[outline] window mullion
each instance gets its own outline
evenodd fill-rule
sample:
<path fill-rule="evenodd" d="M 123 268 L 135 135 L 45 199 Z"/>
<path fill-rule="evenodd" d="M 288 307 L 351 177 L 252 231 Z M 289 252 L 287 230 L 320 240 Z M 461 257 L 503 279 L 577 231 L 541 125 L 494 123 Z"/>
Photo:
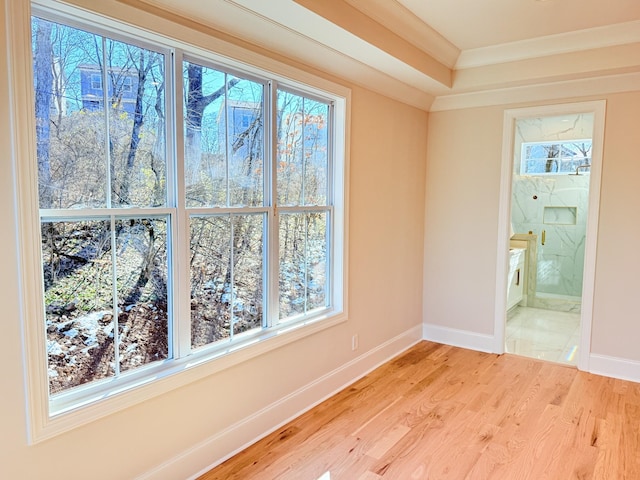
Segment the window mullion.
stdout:
<path fill-rule="evenodd" d="M 174 317 L 172 323 L 174 336 L 173 340 L 174 356 L 180 358 L 188 355 L 191 351 L 191 322 L 190 299 L 190 245 L 189 241 L 190 223 L 190 217 L 185 204 L 185 146 L 184 131 L 183 78 L 182 74 L 183 58 L 183 52 L 177 49 L 174 54 L 171 76 L 167 79 L 173 83 L 173 89 L 166 88 L 166 91 L 171 92 L 171 98 L 166 99 L 171 102 L 167 117 L 167 127 L 171 133 L 169 137 L 174 139 L 174 145 L 170 152 L 171 158 L 170 164 L 174 166 L 175 172 L 174 204 L 176 212 L 172 228 L 175 247 L 173 254 L 172 270 L 176 276 L 174 295 L 176 306 L 173 310 Z"/>
<path fill-rule="evenodd" d="M 266 327 L 273 327 L 279 320 L 279 217 L 277 201 L 277 177 L 278 145 L 277 104 L 277 82 L 273 81 L 269 85 L 267 104 L 269 111 L 265 117 L 268 118 L 267 127 L 269 142 L 269 147 L 266 160 L 269 166 L 269 185 L 268 200 L 270 207 L 267 222 L 268 233 L 267 242 L 267 304 Z"/>
<path fill-rule="evenodd" d="M 111 172 L 112 174 L 111 164 L 112 160 L 111 156 L 110 141 L 110 119 L 108 107 L 108 89 L 107 85 L 108 78 L 106 64 L 107 66 L 106 44 L 107 42 L 105 37 L 102 37 L 102 69 L 101 76 L 103 99 L 103 111 L 105 126 L 104 146 L 105 150 L 106 168 L 105 176 L 106 186 L 106 206 L 111 209 L 112 205 L 112 183 Z"/>
<path fill-rule="evenodd" d="M 177 266 L 184 263 L 175 261 L 181 252 L 178 241 L 179 237 L 178 226 L 182 224 L 178 220 L 177 208 L 178 188 L 177 184 L 176 139 L 177 122 L 175 116 L 176 97 L 181 98 L 176 92 L 176 63 L 176 51 L 170 51 L 165 57 L 164 63 L 165 121 L 164 125 L 165 131 L 165 151 L 167 170 L 166 175 L 168 187 L 166 193 L 166 199 L 170 212 L 167 216 L 167 257 L 168 263 L 167 267 L 168 283 L 174 287 L 168 293 L 167 318 L 168 350 L 167 354 L 169 359 L 179 357 L 181 351 L 179 334 L 181 330 L 177 324 L 181 318 L 178 311 L 182 289 L 178 283 L 181 276 L 177 270 Z"/>
<path fill-rule="evenodd" d="M 338 240 L 334 234 L 334 208 L 336 204 L 335 177 L 335 116 L 335 104 L 332 100 L 328 106 L 326 127 L 330 133 L 327 136 L 327 197 L 326 201 L 328 208 L 327 212 L 325 238 L 327 251 L 326 252 L 326 261 L 325 284 L 326 292 L 325 303 L 332 306 L 335 305 L 335 290 L 334 271 L 339 273 L 340 269 L 337 263 L 336 255 L 335 242 Z"/>
<path fill-rule="evenodd" d="M 325 226 L 326 224 L 325 239 L 326 250 L 325 279 L 325 306 L 334 305 L 334 283 L 332 280 L 333 276 L 335 258 L 334 257 L 333 230 L 333 208 L 329 207 L 325 213 L 326 217 Z"/>
<path fill-rule="evenodd" d="M 231 151 L 232 146 L 229 141 L 230 134 L 229 117 L 229 86 L 228 88 L 229 77 L 228 73 L 224 73 L 224 81 L 225 91 L 223 103 L 224 103 L 225 135 L 225 183 L 226 199 L 225 206 L 230 207 L 230 184 L 229 180 L 230 172 L 230 159 L 232 154 Z"/>
<path fill-rule="evenodd" d="M 304 253 L 303 251 L 304 259 L 304 314 L 306 315 L 308 311 L 308 291 L 309 275 L 308 271 L 309 263 L 309 246 L 308 248 L 309 237 L 308 233 L 309 229 L 309 214 L 305 212 L 303 217 L 304 225 Z M 304 180 L 303 183 L 304 186 Z"/>
<path fill-rule="evenodd" d="M 305 142 L 306 114 L 306 101 L 304 97 L 302 98 L 301 129 L 301 173 L 301 193 L 299 201 L 299 204 L 306 205 L 306 184 L 305 180 L 306 176 L 306 147 Z M 305 312 L 306 310 L 306 302 L 305 304 Z"/>
<path fill-rule="evenodd" d="M 235 254 L 234 249 L 235 242 L 234 239 L 235 234 L 234 223 L 236 217 L 232 214 L 229 215 L 230 228 L 229 249 L 230 247 L 229 262 L 230 262 L 229 269 L 229 297 L 230 301 L 229 320 L 229 338 L 231 341 L 234 339 L 235 323 L 234 309 L 235 297 L 235 282 L 234 259 Z"/>
<path fill-rule="evenodd" d="M 120 374 L 120 334 L 118 316 L 118 298 L 119 296 L 117 282 L 117 250 L 115 220 L 115 215 L 111 215 L 110 220 L 111 259 L 112 302 L 113 314 L 112 318 L 113 324 L 114 367 L 114 373 L 117 378 Z"/>
<path fill-rule="evenodd" d="M 327 136 L 327 177 L 329 181 L 327 183 L 327 197 L 326 201 L 327 205 L 335 205 L 335 186 L 333 181 L 335 172 L 334 171 L 335 166 L 334 163 L 334 133 L 329 133 Z M 326 127 L 329 132 L 333 132 L 335 127 L 334 124 L 335 106 L 333 102 L 328 105 L 327 118 L 327 123 Z"/>

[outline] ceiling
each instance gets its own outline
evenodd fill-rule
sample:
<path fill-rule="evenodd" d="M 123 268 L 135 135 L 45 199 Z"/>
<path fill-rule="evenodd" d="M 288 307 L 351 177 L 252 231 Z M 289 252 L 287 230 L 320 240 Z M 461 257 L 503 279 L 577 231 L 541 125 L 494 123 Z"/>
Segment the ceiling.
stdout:
<path fill-rule="evenodd" d="M 640 2 L 636 0 L 454 0 L 398 0 L 398 3 L 405 7 L 424 22 L 432 27 L 459 48 L 464 50 L 501 44 L 551 35 L 627 22 L 640 19 Z M 364 4 L 368 0 L 359 0 Z"/>
<path fill-rule="evenodd" d="M 605 79 L 613 91 L 640 88 L 640 0 L 267 0 L 118 0 L 132 5 L 144 3 L 146 8 L 198 22 L 316 68 L 344 78 L 420 108 L 434 110 L 546 97 L 588 94 Z"/>

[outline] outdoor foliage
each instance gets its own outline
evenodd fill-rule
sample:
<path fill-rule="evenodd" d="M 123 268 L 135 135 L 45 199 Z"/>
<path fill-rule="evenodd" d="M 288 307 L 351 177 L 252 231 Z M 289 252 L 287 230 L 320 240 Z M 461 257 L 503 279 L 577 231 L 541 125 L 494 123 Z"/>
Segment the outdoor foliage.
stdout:
<path fill-rule="evenodd" d="M 189 279 L 191 348 L 198 348 L 295 318 L 329 306 L 327 266 L 331 211 L 329 206 L 328 105 L 284 90 L 277 91 L 277 155 L 272 161 L 267 150 L 265 111 L 266 83 L 247 79 L 186 58 L 183 65 L 184 151 L 175 161 L 167 152 L 166 57 L 164 53 L 33 17 L 33 41 L 36 135 L 49 379 L 51 394 L 95 381 L 112 378 L 143 365 L 173 358 L 175 307 L 181 300 L 173 282 L 179 268 Z M 267 318 L 267 287 L 271 269 L 278 270 L 278 319 Z M 275 228 L 279 263 L 268 265 L 269 230 Z M 271 198 L 281 206 L 280 214 L 273 219 L 268 213 Z M 174 181 L 178 171 L 184 171 L 184 190 L 179 192 Z M 175 227 L 186 228 L 187 245 L 181 245 Z M 187 225 L 179 225 L 176 207 L 182 205 Z M 272 177 L 277 191 L 270 195 Z"/>

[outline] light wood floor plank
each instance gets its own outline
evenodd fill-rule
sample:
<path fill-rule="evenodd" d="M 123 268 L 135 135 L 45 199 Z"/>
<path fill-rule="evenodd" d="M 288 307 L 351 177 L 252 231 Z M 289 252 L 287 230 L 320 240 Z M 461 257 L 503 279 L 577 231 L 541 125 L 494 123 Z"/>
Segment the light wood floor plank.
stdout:
<path fill-rule="evenodd" d="M 533 479 L 560 479 L 599 480 L 640 479 L 640 384 L 579 372 L 573 368 L 516 356 L 487 354 L 424 341 L 418 344 L 282 428 L 205 474 L 200 479 L 303 480 L 466 479 L 470 480 Z"/>

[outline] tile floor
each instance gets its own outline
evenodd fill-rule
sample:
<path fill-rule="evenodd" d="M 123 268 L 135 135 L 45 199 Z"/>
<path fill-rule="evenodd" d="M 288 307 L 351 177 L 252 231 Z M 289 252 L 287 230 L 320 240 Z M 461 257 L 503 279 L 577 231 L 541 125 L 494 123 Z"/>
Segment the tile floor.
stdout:
<path fill-rule="evenodd" d="M 571 365 L 577 365 L 577 353 L 580 336 L 580 313 L 562 312 L 543 309 L 517 306 L 507 314 L 506 335 L 506 352 Z"/>

